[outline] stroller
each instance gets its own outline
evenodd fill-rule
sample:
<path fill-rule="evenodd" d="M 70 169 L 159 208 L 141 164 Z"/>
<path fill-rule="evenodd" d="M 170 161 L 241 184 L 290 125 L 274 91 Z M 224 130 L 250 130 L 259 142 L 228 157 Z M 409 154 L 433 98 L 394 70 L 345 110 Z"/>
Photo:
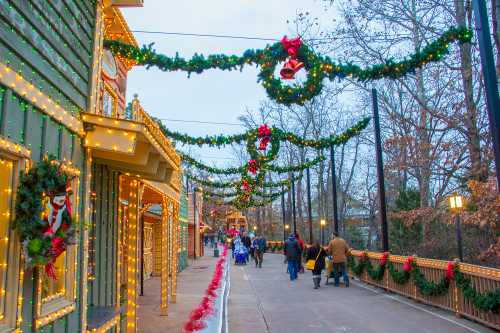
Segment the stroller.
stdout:
<path fill-rule="evenodd" d="M 248 253 L 248 251 L 245 246 L 241 246 L 236 250 L 235 248 L 235 264 L 238 265 L 246 265 L 247 261 Z"/>

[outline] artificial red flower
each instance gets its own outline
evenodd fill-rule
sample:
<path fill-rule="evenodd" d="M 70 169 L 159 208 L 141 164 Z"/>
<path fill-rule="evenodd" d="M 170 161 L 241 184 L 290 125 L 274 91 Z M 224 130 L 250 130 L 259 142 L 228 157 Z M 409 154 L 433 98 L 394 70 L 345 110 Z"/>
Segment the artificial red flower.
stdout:
<path fill-rule="evenodd" d="M 414 260 L 413 256 L 409 256 L 403 264 L 403 270 L 408 272 L 411 271 L 413 262 Z"/>
<path fill-rule="evenodd" d="M 380 257 L 380 264 L 381 266 L 385 266 L 386 265 L 389 254 L 389 252 L 385 252 L 382 255 L 381 259 Z"/>

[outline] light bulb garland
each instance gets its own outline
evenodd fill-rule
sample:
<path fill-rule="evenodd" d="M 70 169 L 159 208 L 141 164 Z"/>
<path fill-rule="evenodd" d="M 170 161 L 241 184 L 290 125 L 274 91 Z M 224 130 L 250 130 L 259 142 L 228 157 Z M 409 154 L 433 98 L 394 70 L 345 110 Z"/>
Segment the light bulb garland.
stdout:
<path fill-rule="evenodd" d="M 176 54 L 174 58 L 159 53 L 152 49 L 153 44 L 145 45 L 140 48 L 115 40 L 105 40 L 103 45 L 116 55 L 135 61 L 139 65 L 144 65 L 148 69 L 153 66 L 165 72 L 176 71 L 186 71 L 189 77 L 191 73 L 199 74 L 209 69 L 232 70 L 242 70 L 245 65 L 256 65 L 261 67 L 258 77 L 270 98 L 279 103 L 286 105 L 297 104 L 301 105 L 319 94 L 323 87 L 323 81 L 326 77 L 331 81 L 348 77 L 363 82 L 385 78 L 395 79 L 403 77 L 414 72 L 428 63 L 440 61 L 449 51 L 449 44 L 454 42 L 467 43 L 472 40 L 473 31 L 465 27 L 451 27 L 435 40 L 420 50 L 398 61 L 390 58 L 378 64 L 363 68 L 350 62 L 344 63 L 338 63 L 327 56 L 318 55 L 298 38 L 291 40 L 284 38 L 279 42 L 267 46 L 263 49 L 247 49 L 242 56 L 218 54 L 204 56 L 196 53 L 189 61 Z M 294 84 L 290 85 L 283 84 L 282 80 L 274 76 L 277 64 L 288 59 L 288 66 L 296 67 L 295 72 L 303 67 L 307 72 L 307 78 L 303 85 Z M 293 78 L 293 74 L 287 77 L 282 74 L 283 78 L 288 79 Z M 296 64 L 291 66 L 293 60 Z"/>

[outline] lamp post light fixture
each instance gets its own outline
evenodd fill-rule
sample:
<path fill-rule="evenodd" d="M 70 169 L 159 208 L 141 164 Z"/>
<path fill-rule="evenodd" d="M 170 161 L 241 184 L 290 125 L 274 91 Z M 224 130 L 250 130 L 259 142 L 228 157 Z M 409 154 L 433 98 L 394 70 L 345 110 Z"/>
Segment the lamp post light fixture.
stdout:
<path fill-rule="evenodd" d="M 325 219 L 321 219 L 320 221 L 321 237 L 321 244 L 324 245 L 324 229 L 326 225 L 326 223 Z"/>
<path fill-rule="evenodd" d="M 455 193 L 449 198 L 450 209 L 455 215 L 456 238 L 457 242 L 458 254 L 459 260 L 463 262 L 463 250 L 461 230 L 460 212 L 462 211 L 463 207 L 463 197 Z"/>

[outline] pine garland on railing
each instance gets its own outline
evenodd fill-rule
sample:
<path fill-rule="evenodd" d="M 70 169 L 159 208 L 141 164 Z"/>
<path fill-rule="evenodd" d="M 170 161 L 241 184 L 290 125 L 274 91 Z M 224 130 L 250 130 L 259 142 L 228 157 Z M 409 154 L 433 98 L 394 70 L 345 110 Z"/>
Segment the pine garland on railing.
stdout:
<path fill-rule="evenodd" d="M 455 267 L 454 273 L 456 282 L 458 288 L 462 290 L 464 297 L 468 300 L 477 308 L 484 311 L 489 311 L 496 314 L 500 313 L 500 288 L 481 294 L 476 289 L 472 287 L 472 283 L 470 279 L 465 277 L 465 275 L 461 272 L 460 272 L 458 267 Z"/>
<path fill-rule="evenodd" d="M 408 257 L 403 264 L 403 268 L 401 271 L 396 269 L 393 263 L 387 260 L 388 254 L 384 253 L 377 268 L 374 269 L 367 252 L 362 252 L 357 263 L 351 255 L 348 259 L 348 266 L 355 275 L 360 276 L 366 270 L 373 281 L 381 281 L 384 275 L 385 269 L 387 269 L 391 278 L 395 283 L 402 285 L 408 283 L 411 278 L 420 294 L 427 296 L 441 296 L 447 293 L 450 287 L 451 281 L 455 279 L 457 287 L 462 291 L 465 298 L 471 302 L 477 309 L 494 313 L 500 313 L 500 288 L 482 294 L 472 287 L 472 281 L 461 272 L 457 263 L 449 262 L 444 275 L 438 282 L 429 281 L 420 269 L 412 256 Z"/>

